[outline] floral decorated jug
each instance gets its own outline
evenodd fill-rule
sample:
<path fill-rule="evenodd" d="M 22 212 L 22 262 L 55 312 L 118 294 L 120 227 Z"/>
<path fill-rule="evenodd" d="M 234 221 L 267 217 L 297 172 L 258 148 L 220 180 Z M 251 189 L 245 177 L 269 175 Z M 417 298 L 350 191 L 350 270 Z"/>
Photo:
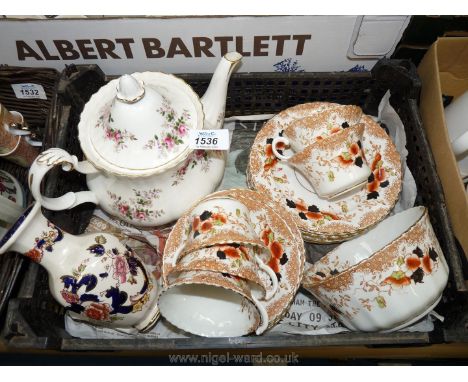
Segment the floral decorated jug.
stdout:
<path fill-rule="evenodd" d="M 76 236 L 67 233 L 49 221 L 42 215 L 40 204 L 36 203 L 26 211 L 0 240 L 0 254 L 10 251 L 18 252 L 43 266 L 47 270 L 49 277 L 49 287 L 52 295 L 71 315 L 75 319 L 126 331 L 147 331 L 154 325 L 160 315 L 157 305 L 157 284 L 151 273 L 147 271 L 144 265 L 129 247 L 122 245 L 115 236 L 105 233 L 87 234 Z"/>
<path fill-rule="evenodd" d="M 222 128 L 228 84 L 232 72 L 243 57 L 237 52 L 229 52 L 222 58 L 215 71 L 209 86 L 201 100 L 187 83 L 172 75 L 156 72 L 134 73 L 109 82 L 96 93 L 84 107 L 78 127 L 80 144 L 87 160 L 79 162 L 77 158 L 58 148 L 49 149 L 42 153 L 30 168 L 29 185 L 34 198 L 46 208 L 53 210 L 68 209 L 85 202 L 95 203 L 108 213 L 136 226 L 147 227 L 162 225 L 178 219 L 194 202 L 215 190 L 222 180 L 226 161 L 224 151 L 190 150 L 188 139 L 191 130 Z M 90 190 L 66 194 L 58 198 L 48 198 L 41 195 L 40 188 L 41 182 L 46 173 L 56 165 L 61 165 L 64 170 L 69 171 L 73 169 L 87 175 L 87 183 Z"/>

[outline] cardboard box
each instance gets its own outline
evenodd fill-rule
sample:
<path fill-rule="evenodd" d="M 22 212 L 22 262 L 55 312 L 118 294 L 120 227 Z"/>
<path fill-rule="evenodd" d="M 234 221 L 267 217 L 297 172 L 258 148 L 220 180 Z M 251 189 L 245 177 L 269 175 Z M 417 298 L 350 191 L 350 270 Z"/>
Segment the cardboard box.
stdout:
<path fill-rule="evenodd" d="M 444 190 L 445 198 L 454 233 L 468 258 L 468 199 L 451 145 L 445 121 L 442 95 L 448 95 L 456 98 L 468 90 L 468 37 L 449 37 L 447 38 L 440 38 L 431 46 L 418 67 L 418 73 L 422 82 L 422 88 L 420 102 L 420 109 L 421 115 L 436 163 L 438 173 Z"/>
<path fill-rule="evenodd" d="M 410 20 L 410 16 L 261 16 L 134 17 L 57 19 L 0 19 L 0 64 L 23 66 L 51 67 L 61 70 L 70 64 L 98 64 L 103 71 L 109 75 L 146 71 L 161 71 L 171 73 L 212 73 L 221 56 L 226 52 L 235 50 L 245 56 L 238 72 L 296 72 L 363 71 L 370 70 L 381 57 L 390 57 Z"/>

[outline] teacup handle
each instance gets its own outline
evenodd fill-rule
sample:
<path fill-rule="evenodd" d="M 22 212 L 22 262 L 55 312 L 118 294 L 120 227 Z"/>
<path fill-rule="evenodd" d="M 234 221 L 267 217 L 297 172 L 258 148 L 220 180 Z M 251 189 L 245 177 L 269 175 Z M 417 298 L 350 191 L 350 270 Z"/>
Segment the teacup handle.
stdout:
<path fill-rule="evenodd" d="M 260 269 L 266 272 L 271 280 L 272 284 L 272 290 L 268 293 L 267 291 L 265 294 L 264 300 L 268 301 L 275 295 L 278 289 L 278 281 L 276 275 L 270 267 L 264 264 L 264 263 L 256 254 L 255 260 Z M 173 257 L 171 265 L 174 267 L 176 266 L 182 252 L 183 248 L 181 245 L 177 250 Z"/>
<path fill-rule="evenodd" d="M 73 156 L 64 150 L 59 148 L 52 148 L 45 151 L 38 156 L 33 163 L 29 171 L 28 182 L 31 192 L 36 201 L 46 208 L 52 210 L 58 211 L 72 208 L 87 201 L 98 205 L 98 201 L 94 193 L 91 191 L 69 192 L 62 196 L 55 198 L 51 198 L 43 196 L 40 189 L 41 183 L 46 174 L 55 166 L 61 165 L 62 169 L 66 171 L 76 170 L 83 174 L 90 174 L 99 172 L 96 168 L 86 161 L 79 162 L 76 156 Z"/>
<path fill-rule="evenodd" d="M 278 280 L 276 275 L 270 267 L 264 264 L 264 262 L 260 259 L 258 255 L 255 255 L 255 260 L 260 269 L 266 272 L 271 280 L 272 284 L 272 289 L 270 293 L 266 292 L 265 295 L 264 300 L 268 301 L 269 300 L 275 295 L 278 289 Z"/>
<path fill-rule="evenodd" d="M 261 319 L 261 323 L 259 327 L 256 330 L 256 335 L 261 335 L 268 327 L 269 323 L 269 319 L 268 314 L 265 308 L 260 302 L 257 298 L 252 295 L 251 297 L 258 310 L 260 314 Z"/>
<path fill-rule="evenodd" d="M 288 138 L 284 137 L 275 137 L 272 142 L 272 150 L 274 154 L 278 159 L 287 161 L 288 160 L 292 157 L 292 155 L 288 156 L 286 156 L 282 154 L 277 151 L 276 147 L 278 143 L 283 143 L 288 146 L 289 144 L 290 143 Z"/>

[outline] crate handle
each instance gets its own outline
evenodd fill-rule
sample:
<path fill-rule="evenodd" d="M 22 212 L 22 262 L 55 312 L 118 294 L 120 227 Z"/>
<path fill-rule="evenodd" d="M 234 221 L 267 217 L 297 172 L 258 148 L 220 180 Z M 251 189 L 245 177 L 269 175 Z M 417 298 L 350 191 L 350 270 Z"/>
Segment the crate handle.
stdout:
<path fill-rule="evenodd" d="M 87 202 L 98 204 L 96 196 L 92 191 L 69 192 L 62 196 L 55 198 L 46 197 L 41 194 L 41 183 L 46 174 L 54 167 L 60 165 L 64 171 L 70 171 L 75 170 L 83 174 L 91 174 L 99 172 L 96 168 L 86 161 L 79 162 L 76 156 L 70 154 L 64 150 L 59 148 L 53 148 L 43 152 L 35 159 L 29 171 L 28 182 L 31 192 L 36 201 L 46 208 L 52 210 L 58 211 L 72 208 L 80 204 Z"/>

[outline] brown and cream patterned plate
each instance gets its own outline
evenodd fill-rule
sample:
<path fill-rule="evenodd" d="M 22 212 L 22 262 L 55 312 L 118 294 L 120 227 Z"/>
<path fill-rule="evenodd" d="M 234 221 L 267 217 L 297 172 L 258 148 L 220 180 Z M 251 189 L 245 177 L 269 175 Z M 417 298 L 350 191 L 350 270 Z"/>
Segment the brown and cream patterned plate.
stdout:
<path fill-rule="evenodd" d="M 330 200 L 320 198 L 314 191 L 311 185 L 297 170 L 276 158 L 272 151 L 271 144 L 274 138 L 282 135 L 283 130 L 292 124 L 296 124 L 302 119 L 315 116 L 314 120 L 320 120 L 323 115 L 322 123 L 314 123 L 309 127 L 318 131 L 313 136 L 326 136 L 350 125 L 346 121 L 347 107 L 331 103 L 316 102 L 299 105 L 282 111 L 264 125 L 257 135 L 250 154 L 247 176 L 249 187 L 271 197 L 273 201 L 285 208 L 295 221 L 302 233 L 304 240 L 317 243 L 330 243 L 344 241 L 365 231 L 386 217 L 398 200 L 402 185 L 402 168 L 399 154 L 391 139 L 384 130 L 369 116 L 362 114 L 358 122 L 366 125 L 362 141 L 362 151 L 372 171 L 366 185 L 360 189 Z M 288 154 L 293 152 L 289 149 L 281 147 Z M 331 114 L 333 116 L 332 123 L 328 122 Z"/>
<path fill-rule="evenodd" d="M 292 217 L 280 208 L 273 206 L 269 198 L 255 191 L 244 189 L 233 189 L 217 192 L 207 196 L 204 200 L 213 197 L 231 197 L 243 203 L 250 211 L 250 217 L 256 233 L 266 246 L 259 253 L 260 259 L 275 272 L 279 282 L 278 292 L 268 301 L 259 301 L 264 305 L 269 317 L 269 328 L 275 325 L 286 312 L 292 302 L 301 282 L 305 259 L 305 253 L 304 244 L 299 230 Z M 178 220 L 167 240 L 163 257 L 163 280 L 167 281 L 167 276 L 173 269 L 173 258 L 185 244 L 188 230 L 188 221 L 191 211 L 188 211 Z M 261 272 L 260 276 L 265 278 L 265 283 L 269 286 L 271 282 L 265 272 Z"/>

